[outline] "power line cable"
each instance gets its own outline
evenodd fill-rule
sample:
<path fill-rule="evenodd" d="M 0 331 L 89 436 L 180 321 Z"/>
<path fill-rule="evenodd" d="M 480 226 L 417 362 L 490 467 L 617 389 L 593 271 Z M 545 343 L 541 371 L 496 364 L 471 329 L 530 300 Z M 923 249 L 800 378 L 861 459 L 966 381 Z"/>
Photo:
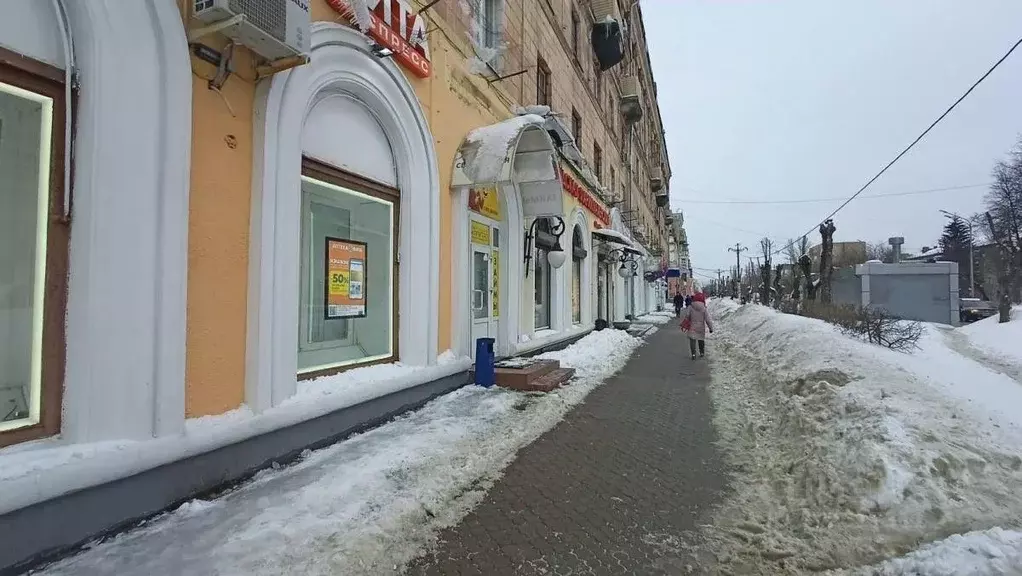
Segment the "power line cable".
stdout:
<path fill-rule="evenodd" d="M 846 197 L 840 197 L 801 199 L 767 200 L 694 200 L 686 199 L 683 203 L 692 204 L 787 204 L 814 203 L 843 200 Z M 982 183 L 949 187 L 868 195 L 862 196 L 861 199 L 874 198 L 882 198 L 926 194 L 940 192 L 984 187 L 988 187 L 992 183 Z"/>
<path fill-rule="evenodd" d="M 800 236 L 799 239 L 807 236 L 820 225 L 835 215 L 863 192 L 906 154 L 946 117 L 988 77 L 1022 44 L 1022 37 L 999 59 L 950 106 L 905 148 L 857 191 L 827 216 Z M 792 242 L 772 254 L 780 254 L 795 242 Z"/>
<path fill-rule="evenodd" d="M 737 227 L 707 219 L 699 217 L 692 217 L 690 216 L 685 219 L 690 222 L 704 223 L 752 235 L 760 237 L 767 237 L 773 240 L 777 241 L 777 239 L 761 232 L 754 231 Z M 782 242 L 785 240 L 781 240 L 778 242 Z"/>

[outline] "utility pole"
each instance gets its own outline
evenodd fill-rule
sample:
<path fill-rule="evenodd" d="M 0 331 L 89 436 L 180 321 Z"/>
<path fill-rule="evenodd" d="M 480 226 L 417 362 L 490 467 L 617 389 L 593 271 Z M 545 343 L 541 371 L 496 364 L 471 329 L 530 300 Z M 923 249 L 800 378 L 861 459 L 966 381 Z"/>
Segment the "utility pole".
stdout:
<path fill-rule="evenodd" d="M 972 219 L 966 219 L 955 213 L 944 210 L 939 210 L 944 216 L 952 220 L 964 220 L 968 223 L 970 235 L 969 254 L 969 272 L 970 288 L 969 293 L 970 297 L 975 297 L 974 266 L 974 248 L 973 225 Z"/>
<path fill-rule="evenodd" d="M 736 270 L 738 274 L 735 278 L 737 297 L 741 298 L 741 273 L 740 256 L 743 251 L 747 251 L 749 247 L 744 247 L 738 242 L 733 248 L 729 247 L 727 251 L 736 253 Z"/>

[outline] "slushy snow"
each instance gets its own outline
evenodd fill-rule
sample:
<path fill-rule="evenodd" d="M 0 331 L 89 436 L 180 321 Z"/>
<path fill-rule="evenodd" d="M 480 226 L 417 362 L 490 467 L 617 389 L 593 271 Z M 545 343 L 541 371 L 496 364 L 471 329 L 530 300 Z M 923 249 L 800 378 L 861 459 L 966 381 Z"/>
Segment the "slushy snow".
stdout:
<path fill-rule="evenodd" d="M 715 300 L 710 307 L 719 327 L 713 357 L 715 419 L 735 475 L 733 494 L 706 531 L 718 560 L 737 574 L 793 574 L 879 565 L 887 566 L 876 574 L 944 574 L 949 572 L 902 569 L 921 559 L 960 555 L 958 533 L 969 542 L 986 541 L 975 532 L 1005 540 L 967 560 L 975 563 L 987 557 L 979 574 L 1019 573 L 997 571 L 997 563 L 1013 557 L 1022 510 L 1022 386 L 1009 377 L 949 348 L 948 329 L 927 324 L 918 352 L 906 355 L 849 338 L 822 321 L 782 314 L 762 306 Z"/>
<path fill-rule="evenodd" d="M 582 401 L 590 391 L 621 368 L 642 341 L 615 329 L 591 333 L 567 349 L 542 355 L 577 370 L 572 383 L 547 395 L 526 394 L 497 388 L 464 387 L 385 425 L 321 450 L 306 453 L 293 466 L 269 468 L 239 488 L 210 501 L 194 500 L 135 529 L 98 544 L 41 572 L 48 575 L 149 574 L 213 574 L 250 576 L 288 574 L 394 574 L 432 543 L 439 528 L 456 524 L 483 496 L 518 450 L 557 424 L 568 410 Z M 310 385 L 304 394 L 330 393 L 328 382 Z"/>

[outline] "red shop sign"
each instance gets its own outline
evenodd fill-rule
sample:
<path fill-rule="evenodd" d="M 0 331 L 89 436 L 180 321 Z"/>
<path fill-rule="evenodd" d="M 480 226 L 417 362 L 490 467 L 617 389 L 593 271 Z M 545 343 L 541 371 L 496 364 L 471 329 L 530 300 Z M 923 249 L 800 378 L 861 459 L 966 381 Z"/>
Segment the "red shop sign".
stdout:
<path fill-rule="evenodd" d="M 415 10 L 410 7 L 402 0 L 363 0 L 368 2 L 371 12 L 372 24 L 367 33 L 371 38 L 392 51 L 394 58 L 419 78 L 425 78 L 431 76 L 431 65 L 426 35 L 427 28 L 425 19 Z M 348 0 L 326 0 L 328 5 L 350 21 L 355 22 L 353 8 Z"/>
<path fill-rule="evenodd" d="M 609 224 L 610 220 L 610 215 L 606 208 L 591 194 L 569 174 L 568 170 L 561 169 L 562 186 L 566 192 L 577 200 L 584 207 L 596 217 L 597 221 L 605 225 Z"/>

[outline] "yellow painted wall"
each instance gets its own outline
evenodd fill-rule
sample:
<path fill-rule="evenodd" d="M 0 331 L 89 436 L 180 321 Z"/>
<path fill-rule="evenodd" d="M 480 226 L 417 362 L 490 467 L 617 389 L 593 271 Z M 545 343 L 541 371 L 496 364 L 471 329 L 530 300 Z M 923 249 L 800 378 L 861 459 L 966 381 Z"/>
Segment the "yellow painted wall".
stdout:
<path fill-rule="evenodd" d="M 253 149 L 253 123 L 254 85 L 249 54 L 244 50 L 237 50 L 237 74 L 226 82 L 221 95 L 207 88 L 207 79 L 216 72 L 212 66 L 193 57 L 193 102 L 191 168 L 189 208 L 189 242 L 186 359 L 186 413 L 188 417 L 216 414 L 238 407 L 244 399 L 250 204 Z M 224 45 L 208 37 L 204 42 L 219 49 Z"/>
<path fill-rule="evenodd" d="M 189 253 L 187 318 L 186 413 L 188 417 L 216 414 L 238 407 L 244 400 L 249 235 L 253 144 L 252 122 L 255 91 L 255 75 L 251 56 L 243 47 L 235 50 L 236 71 L 222 89 L 223 96 L 207 88 L 207 81 L 215 72 L 212 66 L 193 57 L 193 133 L 189 222 Z M 466 47 L 463 43 L 454 44 L 441 22 L 441 28 L 429 36 L 433 75 L 423 80 L 407 74 L 432 131 L 438 162 L 440 192 L 440 286 L 438 350 L 443 351 L 451 346 L 451 205 L 450 182 L 455 153 L 468 131 L 509 117 L 510 108 L 492 86 L 465 71 Z M 342 21 L 324 0 L 313 0 L 311 10 L 315 21 Z M 208 36 L 202 42 L 221 50 L 226 41 Z"/>

